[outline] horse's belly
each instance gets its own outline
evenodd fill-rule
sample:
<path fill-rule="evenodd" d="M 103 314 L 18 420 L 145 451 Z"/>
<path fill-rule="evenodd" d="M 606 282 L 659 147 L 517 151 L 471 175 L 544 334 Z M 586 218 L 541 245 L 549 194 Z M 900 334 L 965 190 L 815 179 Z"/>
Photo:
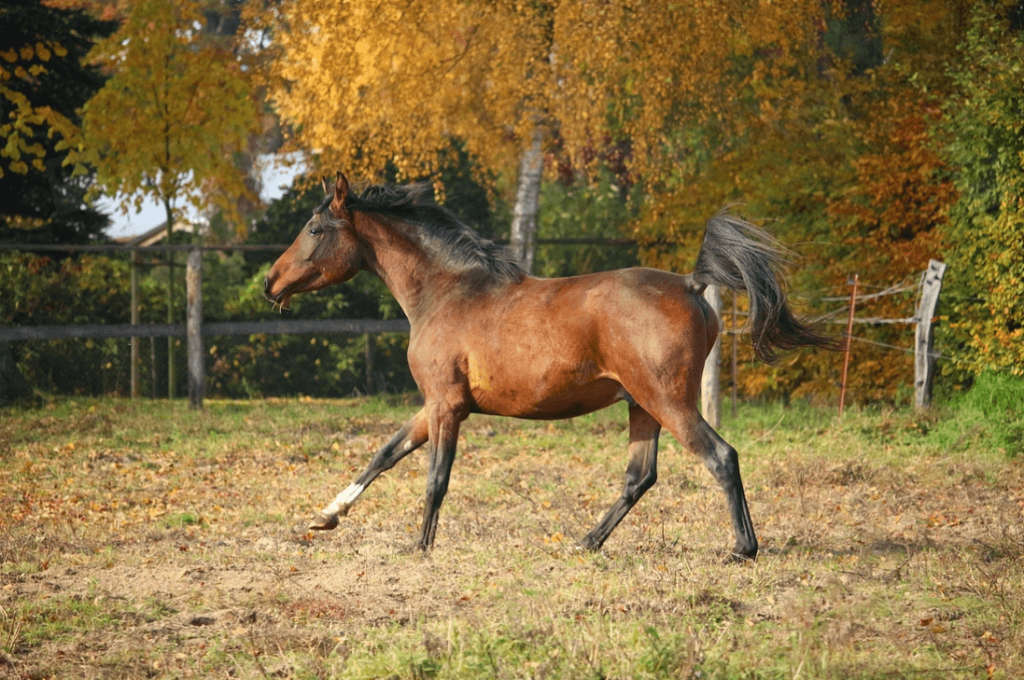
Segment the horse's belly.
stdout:
<path fill-rule="evenodd" d="M 538 360 L 517 363 L 514 370 L 502 371 L 503 375 L 487 370 L 487 365 L 471 356 L 469 363 L 469 381 L 475 409 L 481 413 L 531 419 L 565 419 L 596 411 L 629 397 L 618 381 L 602 375 L 594 364 L 586 362 L 571 366 L 555 365 Z"/>

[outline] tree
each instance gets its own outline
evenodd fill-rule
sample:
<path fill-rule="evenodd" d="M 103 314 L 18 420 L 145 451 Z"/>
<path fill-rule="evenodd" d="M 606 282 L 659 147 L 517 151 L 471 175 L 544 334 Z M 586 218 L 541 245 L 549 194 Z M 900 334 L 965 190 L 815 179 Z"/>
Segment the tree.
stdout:
<path fill-rule="evenodd" d="M 128 197 L 128 201 L 137 205 L 150 196 L 165 205 L 169 227 L 180 201 L 187 201 L 200 211 L 216 205 L 242 234 L 246 226 L 238 222 L 234 198 L 247 193 L 243 176 L 233 165 L 233 155 L 242 151 L 250 133 L 256 131 L 257 115 L 249 79 L 232 51 L 203 42 L 203 33 L 195 28 L 203 22 L 199 4 L 190 0 L 144 0 L 132 6 L 131 12 L 115 35 L 98 43 L 88 58 L 112 74 L 104 87 L 83 108 L 83 142 L 72 160 L 90 162 L 98 169 L 97 189 Z"/>
<path fill-rule="evenodd" d="M 653 245 L 640 251 L 645 264 L 682 270 L 690 266 L 701 223 L 723 205 L 737 204 L 746 215 L 763 221 L 776 236 L 794 247 L 798 261 L 787 281 L 809 315 L 838 312 L 841 303 L 814 301 L 816 297 L 848 295 L 847 277 L 858 272 L 863 283 L 881 288 L 912 281 L 932 257 L 940 257 L 946 211 L 957 196 L 950 182 L 951 165 L 939 152 L 934 120 L 941 116 L 942 93 L 950 88 L 944 65 L 959 58 L 955 37 L 961 29 L 960 1 L 883 4 L 849 0 L 830 4 L 818 38 L 809 40 L 779 62 L 771 49 L 761 48 L 749 63 L 736 51 L 737 105 L 725 121 L 711 120 L 673 136 L 678 148 L 690 149 L 671 172 L 662 173 L 664 189 L 643 202 L 642 216 L 634 225 L 636 237 Z M 857 325 L 857 337 L 888 346 L 854 344 L 858 356 L 850 382 L 856 400 L 895 399 L 909 393 L 911 357 L 892 348 L 908 346 L 907 326 L 887 325 L 876 328 Z M 740 386 L 748 396 L 834 396 L 841 362 L 834 353 L 804 351 L 798 360 L 779 368 L 751 364 L 740 373 Z M 893 318 L 913 316 L 914 292 L 861 305 L 860 316 Z M 751 354 L 741 345 L 740 358 Z"/>
<path fill-rule="evenodd" d="M 545 107 L 539 99 L 545 90 L 547 46 L 542 18 L 548 8 L 543 4 L 518 6 L 510 2 L 461 4 L 457 11 L 434 0 L 419 0 L 405 4 L 369 2 L 334 3 L 323 0 L 300 0 L 283 4 L 270 17 L 279 54 L 270 64 L 270 96 L 280 116 L 294 129 L 293 143 L 305 150 L 317 149 L 320 164 L 326 168 L 344 167 L 351 174 L 380 179 L 385 167 L 395 167 L 399 180 L 437 174 L 451 148 L 460 146 L 487 171 L 515 167 L 521 151 L 531 144 Z"/>
<path fill-rule="evenodd" d="M 232 52 L 205 42 L 200 27 L 204 20 L 199 4 L 190 0 L 140 0 L 115 34 L 97 45 L 89 58 L 113 74 L 109 81 L 83 108 L 83 142 L 71 160 L 88 163 L 97 168 L 97 191 L 126 196 L 124 209 L 151 196 L 164 205 L 169 238 L 178 204 L 184 199 L 201 211 L 214 204 L 239 233 L 246 231 L 238 216 L 237 198 L 248 194 L 244 174 L 236 168 L 233 157 L 244 149 L 249 136 L 256 130 L 258 119 L 248 75 Z M 174 339 L 168 338 L 169 396 L 174 397 Z M 172 273 L 168 280 L 168 322 L 173 323 L 173 256 L 167 255 Z"/>
<path fill-rule="evenodd" d="M 655 182 L 689 150 L 673 140 L 683 122 L 718 118 L 734 108 L 737 90 L 731 77 L 737 52 L 750 64 L 762 63 L 759 50 L 768 46 L 779 70 L 814 68 L 813 62 L 797 63 L 801 45 L 809 40 L 822 13 L 819 0 L 795 0 L 783 7 L 732 0 L 713 3 L 616 1 L 611 3 L 482 1 L 468 0 L 454 8 L 436 0 L 384 3 L 367 0 L 339 3 L 326 0 L 294 0 L 276 5 L 269 14 L 279 55 L 270 68 L 270 96 L 284 121 L 292 126 L 295 146 L 316 151 L 324 168 L 343 166 L 354 175 L 375 176 L 390 162 L 406 177 L 435 172 L 441 152 L 458 139 L 482 168 L 497 176 L 519 173 L 517 219 L 529 231 L 539 178 L 536 168 L 537 149 L 557 136 L 566 154 L 583 170 L 592 170 L 594 140 L 630 141 L 630 162 L 639 178 Z M 782 94 L 753 92 L 754 101 Z"/>
<path fill-rule="evenodd" d="M 947 155 L 957 171 L 955 182 L 960 198 L 950 209 L 948 223 L 944 231 L 949 250 L 950 321 L 947 338 L 955 343 L 954 366 L 974 376 L 986 370 L 1024 375 L 1024 138 L 1021 134 L 1021 113 L 1024 109 L 1024 36 L 989 7 L 976 7 L 963 47 L 963 58 L 951 66 L 950 75 L 960 91 L 946 103 L 948 115 L 942 127 L 948 136 Z"/>
<path fill-rule="evenodd" d="M 109 35 L 116 26 L 111 22 L 101 21 L 78 9 L 63 9 L 35 0 L 12 0 L 0 8 L 0 154 L 0 193 L 5 197 L 0 207 L 0 241 L 45 244 L 84 243 L 99 237 L 108 223 L 107 217 L 85 205 L 84 197 L 91 175 L 73 178 L 64 164 L 68 147 L 80 142 L 78 109 L 103 85 L 104 77 L 97 68 L 81 64 L 94 39 Z"/>

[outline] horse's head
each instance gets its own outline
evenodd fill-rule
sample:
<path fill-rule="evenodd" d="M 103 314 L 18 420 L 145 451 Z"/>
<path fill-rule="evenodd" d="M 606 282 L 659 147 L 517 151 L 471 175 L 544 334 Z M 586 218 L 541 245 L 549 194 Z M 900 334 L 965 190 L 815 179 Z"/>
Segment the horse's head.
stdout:
<path fill-rule="evenodd" d="M 352 213 L 344 207 L 349 188 L 346 177 L 339 171 L 333 192 L 325 177 L 323 182 L 327 198 L 304 227 L 293 243 L 272 266 L 265 279 L 264 288 L 265 297 L 285 308 L 293 294 L 316 290 L 351 279 L 363 265 L 359 243 L 354 232 Z"/>

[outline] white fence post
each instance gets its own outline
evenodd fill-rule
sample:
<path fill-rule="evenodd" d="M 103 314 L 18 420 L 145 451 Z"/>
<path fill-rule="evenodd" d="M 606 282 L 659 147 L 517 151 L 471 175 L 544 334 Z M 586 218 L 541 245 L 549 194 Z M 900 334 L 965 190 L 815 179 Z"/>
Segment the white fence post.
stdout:
<path fill-rule="evenodd" d="M 933 350 L 932 320 L 935 314 L 946 264 L 935 260 L 930 260 L 928 269 L 922 278 L 920 302 L 916 314 L 915 349 L 915 409 L 920 410 L 926 409 L 930 403 L 936 356 Z"/>

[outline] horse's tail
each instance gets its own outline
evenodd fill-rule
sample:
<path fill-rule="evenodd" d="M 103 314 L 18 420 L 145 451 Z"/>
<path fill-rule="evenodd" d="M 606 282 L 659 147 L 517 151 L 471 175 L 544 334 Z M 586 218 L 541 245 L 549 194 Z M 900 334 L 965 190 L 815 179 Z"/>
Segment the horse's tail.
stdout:
<path fill-rule="evenodd" d="M 706 225 L 704 238 L 696 261 L 693 279 L 699 285 L 717 284 L 730 289 L 745 291 L 749 298 L 749 327 L 755 356 L 767 363 L 774 363 L 777 350 L 788 350 L 803 346 L 814 346 L 838 350 L 842 346 L 835 340 L 820 334 L 799 320 L 789 308 L 784 291 L 775 272 L 787 263 L 785 248 L 767 232 L 743 220 L 723 211 L 709 220 Z"/>

